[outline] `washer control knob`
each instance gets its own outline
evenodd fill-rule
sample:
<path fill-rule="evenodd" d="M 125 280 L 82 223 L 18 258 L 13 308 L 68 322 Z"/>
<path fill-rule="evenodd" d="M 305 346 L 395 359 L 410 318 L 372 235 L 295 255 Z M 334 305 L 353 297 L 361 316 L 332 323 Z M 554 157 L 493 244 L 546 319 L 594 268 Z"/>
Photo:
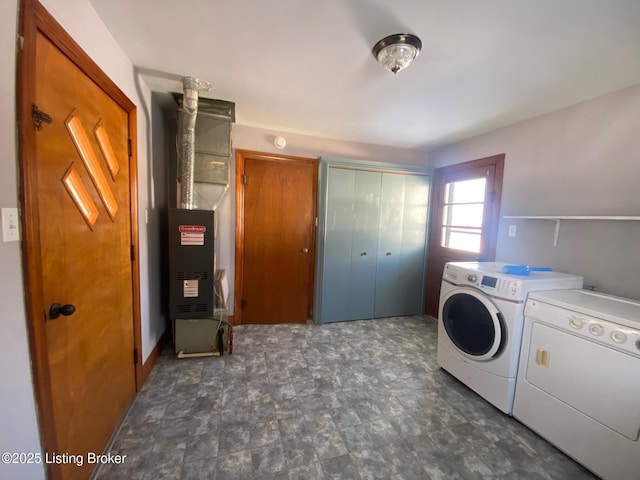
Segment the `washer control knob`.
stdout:
<path fill-rule="evenodd" d="M 597 324 L 591 324 L 589 328 L 590 333 L 597 336 L 601 336 L 604 332 L 604 328 L 601 325 Z"/>
<path fill-rule="evenodd" d="M 612 340 L 617 343 L 624 343 L 627 339 L 627 338 L 626 334 L 621 331 L 615 330 L 617 331 L 612 332 L 611 335 Z"/>
<path fill-rule="evenodd" d="M 584 323 L 582 319 L 578 318 L 571 318 L 570 321 L 570 326 L 576 329 L 578 329 L 582 328 Z"/>
<path fill-rule="evenodd" d="M 469 274 L 467 277 L 467 279 L 468 281 L 473 283 L 477 282 L 477 275 L 475 274 Z"/>

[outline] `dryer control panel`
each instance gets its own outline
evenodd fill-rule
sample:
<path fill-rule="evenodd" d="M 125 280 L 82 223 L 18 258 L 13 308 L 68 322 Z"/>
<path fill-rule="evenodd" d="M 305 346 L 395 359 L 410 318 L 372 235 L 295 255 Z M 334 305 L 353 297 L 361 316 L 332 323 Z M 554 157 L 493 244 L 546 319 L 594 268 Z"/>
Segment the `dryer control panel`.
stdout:
<path fill-rule="evenodd" d="M 529 299 L 526 303 L 525 310 L 525 316 L 543 322 L 572 334 L 607 346 L 640 357 L 640 330 L 617 324 L 603 319 L 590 316 L 533 299 Z"/>

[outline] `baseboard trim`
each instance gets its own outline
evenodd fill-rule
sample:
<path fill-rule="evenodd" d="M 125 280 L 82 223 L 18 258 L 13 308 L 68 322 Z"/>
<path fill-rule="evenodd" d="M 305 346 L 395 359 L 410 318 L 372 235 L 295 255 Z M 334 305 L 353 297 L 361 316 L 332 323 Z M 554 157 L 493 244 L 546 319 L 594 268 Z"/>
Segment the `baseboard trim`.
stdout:
<path fill-rule="evenodd" d="M 143 364 L 142 369 L 142 383 L 143 385 L 146 381 L 157 361 L 163 348 L 166 343 L 167 339 L 167 332 L 165 332 L 160 338 L 151 353 Z"/>

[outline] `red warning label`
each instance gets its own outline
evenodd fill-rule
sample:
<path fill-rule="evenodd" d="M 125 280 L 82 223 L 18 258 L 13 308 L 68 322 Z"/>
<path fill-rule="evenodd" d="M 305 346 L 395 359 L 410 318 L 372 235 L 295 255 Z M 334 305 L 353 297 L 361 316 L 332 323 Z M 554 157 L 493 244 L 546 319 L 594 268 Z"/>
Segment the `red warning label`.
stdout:
<path fill-rule="evenodd" d="M 181 232 L 202 233 L 206 232 L 206 226 L 198 225 L 180 225 L 179 227 L 179 231 Z"/>

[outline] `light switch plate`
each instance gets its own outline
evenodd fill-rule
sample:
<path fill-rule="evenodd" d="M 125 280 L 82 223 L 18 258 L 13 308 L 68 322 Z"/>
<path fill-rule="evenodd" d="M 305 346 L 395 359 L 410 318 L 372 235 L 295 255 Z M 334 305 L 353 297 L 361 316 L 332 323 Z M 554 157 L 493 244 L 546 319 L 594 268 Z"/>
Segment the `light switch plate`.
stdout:
<path fill-rule="evenodd" d="M 509 225 L 508 232 L 508 236 L 511 237 L 516 237 L 517 231 L 517 225 Z"/>
<path fill-rule="evenodd" d="M 17 208 L 1 208 L 3 242 L 12 242 L 20 240 L 20 228 L 18 210 Z"/>

